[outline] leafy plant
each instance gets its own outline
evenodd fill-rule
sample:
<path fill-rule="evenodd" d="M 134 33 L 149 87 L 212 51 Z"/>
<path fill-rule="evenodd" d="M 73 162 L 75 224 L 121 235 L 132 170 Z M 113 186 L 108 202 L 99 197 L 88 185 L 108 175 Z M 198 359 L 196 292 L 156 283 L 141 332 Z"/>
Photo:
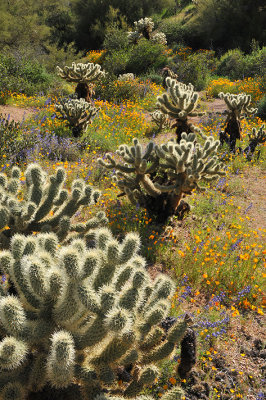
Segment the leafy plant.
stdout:
<path fill-rule="evenodd" d="M 141 74 L 145 73 L 150 69 L 157 70 L 164 67 L 167 63 L 167 55 L 164 54 L 164 46 L 160 44 L 156 43 L 154 44 L 144 39 L 142 39 L 131 51 L 129 59 L 126 66 L 126 70 L 133 73 L 137 74 Z"/>

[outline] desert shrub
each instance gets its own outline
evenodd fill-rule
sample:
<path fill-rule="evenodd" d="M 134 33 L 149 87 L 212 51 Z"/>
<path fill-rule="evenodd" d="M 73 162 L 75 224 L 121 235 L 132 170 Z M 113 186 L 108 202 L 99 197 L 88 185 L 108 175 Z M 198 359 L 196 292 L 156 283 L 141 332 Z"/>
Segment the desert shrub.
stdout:
<path fill-rule="evenodd" d="M 215 73 L 216 69 L 217 60 L 216 60 L 214 51 L 203 50 L 190 55 L 182 59 L 178 55 L 175 62 L 177 62 L 176 69 L 180 80 L 186 84 L 191 83 L 195 86 L 196 90 L 200 90 L 205 89 L 212 75 Z"/>
<path fill-rule="evenodd" d="M 266 95 L 264 95 L 261 99 L 258 104 L 258 111 L 257 116 L 264 120 L 266 120 Z"/>
<path fill-rule="evenodd" d="M 7 118 L 0 114 L 0 158 L 4 160 L 4 159 L 9 160 L 13 153 L 16 152 L 17 148 L 17 142 L 21 127 L 21 124 L 10 119 L 9 117 Z"/>
<path fill-rule="evenodd" d="M 247 63 L 247 67 L 246 76 L 252 76 L 250 77 L 257 76 L 264 76 L 265 78 L 266 72 L 266 46 L 265 46 L 261 48 L 258 47 L 254 49 L 250 54 L 246 56 L 247 60 L 246 65 Z"/>
<path fill-rule="evenodd" d="M 217 70 L 218 75 L 226 76 L 232 79 L 242 79 L 245 75 L 245 73 L 247 69 L 247 60 L 243 52 L 239 49 L 234 49 L 228 51 L 220 58 Z"/>
<path fill-rule="evenodd" d="M 246 77 L 250 77 L 261 76 L 265 75 L 266 71 L 266 47 L 255 47 L 250 54 L 245 55 L 240 49 L 235 49 L 227 51 L 220 59 L 218 65 L 217 72 L 219 75 L 226 76 L 231 79 L 242 79 Z"/>
<path fill-rule="evenodd" d="M 103 48 L 108 51 L 113 50 L 111 51 L 125 49 L 127 48 L 129 44 L 127 35 L 125 31 L 121 29 L 115 28 L 117 27 L 113 27 L 109 29 L 108 29 L 105 35 L 104 41 L 103 44 Z"/>
<path fill-rule="evenodd" d="M 48 73 L 43 65 L 36 61 L 33 61 L 25 57 L 21 57 L 18 55 L 0 53 L 0 75 L 1 73 L 0 91 L 4 91 L 19 92 L 24 93 L 27 95 L 32 95 L 39 92 L 47 92 L 53 80 L 52 76 Z"/>
<path fill-rule="evenodd" d="M 115 102 L 119 103 L 125 100 L 135 100 L 138 98 L 143 98 L 149 89 L 149 83 L 141 82 L 137 79 L 132 80 L 120 81 L 113 75 L 108 74 L 96 85 L 95 90 L 95 97 L 102 100 L 106 100 L 110 102 Z"/>
<path fill-rule="evenodd" d="M 176 18 L 171 18 L 169 19 L 163 20 L 161 24 L 159 25 L 159 29 L 165 33 L 166 35 L 168 45 L 173 45 L 179 42 L 183 42 L 185 32 L 184 27 L 181 22 L 180 20 L 176 20 Z"/>
<path fill-rule="evenodd" d="M 127 72 L 131 72 L 137 74 L 141 74 L 145 73 L 149 69 L 157 70 L 164 67 L 167 63 L 167 56 L 168 55 L 164 54 L 165 46 L 157 43 L 152 43 L 146 39 L 142 39 L 139 43 L 132 48 L 129 59 L 127 63 L 126 68 Z"/>
<path fill-rule="evenodd" d="M 130 58 L 129 51 L 124 49 L 120 49 L 120 50 L 113 51 L 106 54 L 104 59 L 103 66 L 104 70 L 108 72 L 116 75 L 124 73 L 126 71 L 126 67 L 128 62 Z"/>
<path fill-rule="evenodd" d="M 145 74 L 140 76 L 140 79 L 143 80 L 150 80 L 152 82 L 156 83 L 157 85 L 161 85 L 163 81 L 163 79 L 162 75 L 157 72 L 153 70 L 151 70 Z"/>

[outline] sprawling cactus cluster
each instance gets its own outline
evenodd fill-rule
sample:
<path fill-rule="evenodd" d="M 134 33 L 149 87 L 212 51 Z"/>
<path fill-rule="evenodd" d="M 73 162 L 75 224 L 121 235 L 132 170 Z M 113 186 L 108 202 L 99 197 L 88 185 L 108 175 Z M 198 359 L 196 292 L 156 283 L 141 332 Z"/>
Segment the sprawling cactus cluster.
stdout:
<path fill-rule="evenodd" d="M 133 73 L 127 73 L 123 74 L 120 74 L 118 77 L 118 81 L 132 81 L 136 78 L 135 77 Z"/>
<path fill-rule="evenodd" d="M 244 149 L 244 153 L 246 154 L 248 159 L 252 159 L 253 154 L 254 154 L 256 149 L 260 144 L 264 144 L 266 141 L 266 136 L 265 125 L 262 125 L 259 129 L 253 128 L 251 133 L 248 133 L 249 138 L 249 142 L 247 147 Z"/>
<path fill-rule="evenodd" d="M 227 116 L 225 123 L 225 127 L 224 132 L 222 132 L 220 136 L 221 140 L 221 143 L 228 142 L 230 146 L 231 151 L 235 152 L 236 140 L 241 138 L 241 119 L 245 116 L 249 116 L 256 113 L 257 109 L 251 107 L 251 96 L 244 93 L 236 95 L 228 93 L 219 93 L 219 97 L 225 101 L 227 108 L 225 112 Z"/>
<path fill-rule="evenodd" d="M 78 98 L 83 98 L 87 101 L 90 101 L 92 96 L 93 92 L 92 88 L 95 81 L 101 78 L 105 75 L 105 72 L 101 70 L 101 66 L 97 64 L 91 63 L 84 64 L 82 63 L 77 63 L 73 62 L 71 67 L 65 66 L 63 69 L 57 66 L 57 72 L 59 76 L 69 82 L 73 82 L 77 83 L 76 92 Z"/>
<path fill-rule="evenodd" d="M 56 233 L 60 241 L 86 233 L 89 229 L 98 227 L 107 221 L 103 212 L 99 212 L 94 218 L 88 220 L 86 224 L 75 224 L 71 223 L 71 219 L 82 206 L 87 206 L 97 202 L 100 196 L 100 192 L 87 185 L 82 180 L 74 180 L 72 187 L 70 192 L 63 187 L 66 177 L 64 168 L 58 168 L 53 175 L 48 176 L 39 164 L 30 164 L 26 169 L 24 178 L 22 178 L 21 170 L 17 167 L 13 167 L 10 179 L 6 174 L 0 173 L 0 248 L 8 248 L 12 237 L 17 233 L 29 235 L 35 232 L 46 231 L 51 231 Z"/>
<path fill-rule="evenodd" d="M 188 117 L 198 116 L 205 114 L 202 112 L 196 112 L 196 108 L 198 103 L 199 96 L 197 92 L 195 92 L 192 84 L 186 85 L 174 79 L 167 77 L 165 81 L 167 89 L 167 92 L 162 95 L 157 97 L 156 108 L 162 112 L 175 120 L 174 124 L 171 126 L 176 128 L 177 140 L 179 143 L 183 132 L 189 133 L 194 131 L 194 125 L 188 122 Z"/>
<path fill-rule="evenodd" d="M 187 134 L 183 132 L 180 143 L 174 141 L 170 141 L 162 146 L 156 145 L 151 141 L 144 150 L 138 140 L 134 138 L 133 146 L 121 145 L 117 153 L 123 158 L 123 163 L 118 162 L 109 154 L 106 155 L 107 161 L 100 159 L 97 161 L 106 168 L 111 169 L 116 171 L 114 178 L 123 194 L 126 194 L 131 202 L 135 204 L 138 203 L 147 209 L 150 213 L 159 217 L 159 219 L 165 220 L 168 216 L 175 213 L 182 197 L 187 194 L 191 194 L 193 189 L 202 189 L 199 185 L 201 180 L 209 181 L 215 179 L 219 176 L 225 174 L 222 163 L 219 162 L 216 153 L 220 142 L 215 140 L 212 136 L 208 137 L 203 135 L 204 141 L 203 145 L 196 142 L 196 133 L 191 133 Z"/>
<path fill-rule="evenodd" d="M 130 42 L 135 44 L 143 37 L 155 43 L 159 43 L 164 45 L 168 44 L 167 43 L 166 35 L 162 32 L 153 33 L 154 23 L 151 18 L 146 17 L 134 22 L 135 29 L 136 30 L 132 32 L 128 32 L 128 38 Z"/>
<path fill-rule="evenodd" d="M 165 275 L 159 275 L 153 283 L 146 270 L 144 259 L 138 255 L 139 245 L 139 236 L 133 233 L 127 234 L 121 243 L 114 239 L 110 231 L 106 227 L 89 232 L 90 248 L 86 246 L 85 240 L 77 238 L 66 244 L 60 245 L 58 237 L 55 233 L 41 233 L 34 236 L 14 235 L 11 241 L 10 249 L 0 253 L 0 267 L 9 277 L 15 288 L 17 295 L 11 295 L 0 286 L 0 400 L 24 400 L 30 393 L 39 392 L 44 393 L 47 388 L 52 388 L 53 395 L 49 397 L 55 400 L 59 389 L 68 388 L 75 389 L 82 399 L 87 400 L 119 400 L 130 398 L 142 400 L 151 398 L 143 396 L 137 397 L 146 385 L 152 384 L 159 372 L 154 363 L 171 355 L 184 335 L 188 324 L 187 320 L 174 324 L 166 335 L 160 324 L 167 315 L 171 304 L 169 298 L 174 292 L 173 282 Z M 163 400 L 175 400 L 181 398 L 182 391 L 176 388 L 163 397 Z M 77 184 L 73 192 L 78 198 L 79 188 Z"/>
<path fill-rule="evenodd" d="M 160 131 L 165 128 L 170 126 L 170 123 L 168 115 L 163 113 L 159 110 L 156 110 L 150 113 L 152 120 L 157 126 L 159 131 Z"/>
<path fill-rule="evenodd" d="M 92 121 L 92 118 L 98 113 L 99 109 L 98 109 L 84 99 L 82 98 L 78 99 L 74 98 L 65 98 L 61 99 L 59 103 L 55 104 L 56 111 L 60 114 L 60 118 L 67 121 L 68 124 L 72 131 L 74 137 L 78 137 L 82 135 L 86 130 L 88 126 Z"/>

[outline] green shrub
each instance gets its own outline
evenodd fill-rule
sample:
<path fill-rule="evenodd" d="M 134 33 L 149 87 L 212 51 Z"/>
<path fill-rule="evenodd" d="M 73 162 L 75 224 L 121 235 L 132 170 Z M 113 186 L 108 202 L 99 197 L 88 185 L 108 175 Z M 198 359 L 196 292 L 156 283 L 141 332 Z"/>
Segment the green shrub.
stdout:
<path fill-rule="evenodd" d="M 247 60 L 247 67 L 246 76 L 264 76 L 265 78 L 266 72 L 266 45 L 265 47 L 259 48 L 260 47 L 254 48 L 254 50 L 250 54 L 246 56 Z"/>
<path fill-rule="evenodd" d="M 266 96 L 265 94 L 259 102 L 258 105 L 258 109 L 257 116 L 264 120 L 266 120 Z"/>
<path fill-rule="evenodd" d="M 239 49 L 235 49 L 227 51 L 221 58 L 220 58 L 217 70 L 218 75 L 226 76 L 232 79 L 242 79 L 245 77 L 245 73 L 247 69 L 247 60 L 245 57 L 244 53 Z"/>
<path fill-rule="evenodd" d="M 162 75 L 161 75 L 154 70 L 150 70 L 150 71 L 146 73 L 139 78 L 142 80 L 149 80 L 157 84 L 158 85 L 162 85 L 163 81 L 163 79 Z"/>
<path fill-rule="evenodd" d="M 182 61 L 178 55 L 176 69 L 180 80 L 186 84 L 191 83 L 194 85 L 196 90 L 200 90 L 205 89 L 211 77 L 216 71 L 217 60 L 216 60 L 214 51 L 205 51 L 201 51 L 190 55 Z"/>
<path fill-rule="evenodd" d="M 126 71 L 126 67 L 129 59 L 130 59 L 130 56 L 128 50 L 123 49 L 115 51 L 112 51 L 107 54 L 106 55 L 103 64 L 103 69 L 108 72 L 112 74 L 118 75 L 123 73 Z"/>
<path fill-rule="evenodd" d="M 124 30 L 114 27 L 112 28 L 111 28 L 106 32 L 103 44 L 103 48 L 108 51 L 113 50 L 111 51 L 125 49 L 127 48 L 129 44 L 127 34 Z"/>
<path fill-rule="evenodd" d="M 20 126 L 21 124 L 3 116 L 4 115 L 0 114 L 0 157 L 1 161 L 6 161 L 10 160 L 10 158 L 16 154 L 18 145 L 18 138 L 20 131 Z"/>
<path fill-rule="evenodd" d="M 96 87 L 94 88 L 95 92 L 95 97 L 102 100 L 106 100 L 110 102 L 115 102 L 119 103 L 125 100 L 135 100 L 138 98 L 143 98 L 150 89 L 149 84 L 145 84 L 145 82 L 141 82 L 137 79 L 125 81 L 120 81 L 113 75 L 107 74 L 101 81 L 97 83 Z"/>
<path fill-rule="evenodd" d="M 159 25 L 159 29 L 166 34 L 167 41 L 168 45 L 172 45 L 183 41 L 185 32 L 184 27 L 181 22 L 182 21 L 175 19 L 177 18 L 168 18 L 170 19 L 163 20 L 161 24 Z"/>
<path fill-rule="evenodd" d="M 218 65 L 217 72 L 219 75 L 226 76 L 230 78 L 235 80 L 240 79 L 247 77 L 264 76 L 266 73 L 266 47 L 258 48 L 260 47 L 255 47 L 250 54 L 246 55 L 239 49 L 235 49 L 227 51 L 220 59 Z"/>
<path fill-rule="evenodd" d="M 37 93 L 41 91 L 43 92 L 47 92 L 53 80 L 52 76 L 48 73 L 43 65 L 36 61 L 32 61 L 24 57 L 16 56 L 12 54 L 8 54 L 0 53 L 0 73 L 1 77 L 0 86 L 0 91 L 7 92 L 7 91 L 24 93 L 27 95 L 32 95 Z"/>
<path fill-rule="evenodd" d="M 163 53 L 165 50 L 165 46 L 158 43 L 154 44 L 149 41 L 145 39 L 141 39 L 139 43 L 132 48 L 129 60 L 128 61 L 126 67 L 127 72 L 131 72 L 137 74 L 144 74 L 147 70 L 151 69 L 157 70 L 164 67 L 167 63 L 167 55 Z"/>

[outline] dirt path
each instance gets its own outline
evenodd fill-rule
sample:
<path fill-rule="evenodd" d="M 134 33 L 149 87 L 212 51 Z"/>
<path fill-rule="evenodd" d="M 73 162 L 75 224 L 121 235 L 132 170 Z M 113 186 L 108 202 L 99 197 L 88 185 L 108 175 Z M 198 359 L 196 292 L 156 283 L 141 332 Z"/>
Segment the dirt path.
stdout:
<path fill-rule="evenodd" d="M 21 108 L 16 106 L 4 105 L 0 105 L 0 114 L 1 114 L 6 117 L 8 117 L 8 115 L 10 115 L 10 119 L 15 121 L 16 122 L 20 122 L 28 118 L 32 115 L 34 114 L 35 110 L 36 109 L 28 107 L 26 108 Z"/>

